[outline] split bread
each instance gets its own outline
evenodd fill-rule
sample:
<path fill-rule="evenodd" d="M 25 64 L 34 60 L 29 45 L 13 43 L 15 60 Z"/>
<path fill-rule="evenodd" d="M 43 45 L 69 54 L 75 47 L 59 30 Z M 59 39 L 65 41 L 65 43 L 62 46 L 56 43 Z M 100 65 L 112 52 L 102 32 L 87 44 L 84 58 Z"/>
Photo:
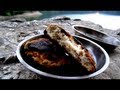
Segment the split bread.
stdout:
<path fill-rule="evenodd" d="M 96 64 L 92 55 L 83 45 L 77 43 L 74 39 L 74 37 L 67 32 L 62 28 L 57 25 L 50 24 L 52 25 L 48 25 L 44 33 L 49 36 L 52 40 L 56 41 L 61 47 L 65 49 L 65 51 L 81 64 L 88 72 L 94 72 L 96 69 Z"/>

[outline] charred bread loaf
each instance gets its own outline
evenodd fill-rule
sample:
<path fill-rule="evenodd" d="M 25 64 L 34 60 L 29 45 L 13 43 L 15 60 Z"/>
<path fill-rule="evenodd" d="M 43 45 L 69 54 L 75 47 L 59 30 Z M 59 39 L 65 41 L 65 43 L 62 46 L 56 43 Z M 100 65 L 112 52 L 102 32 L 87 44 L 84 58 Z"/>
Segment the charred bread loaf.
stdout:
<path fill-rule="evenodd" d="M 65 54 L 60 47 L 51 41 L 47 38 L 45 37 L 41 37 L 43 38 L 38 38 L 27 41 L 24 45 L 24 51 L 25 55 L 31 57 L 32 59 L 33 60 L 39 64 L 47 68 L 56 68 L 62 66 L 66 64 L 69 64 L 69 61 L 65 55 Z"/>
<path fill-rule="evenodd" d="M 50 26 L 49 24 L 44 32 L 46 36 L 47 35 L 53 40 L 57 42 L 60 46 L 66 50 L 68 54 L 69 54 L 78 62 L 89 72 L 94 72 L 96 69 L 96 64 L 93 57 L 89 51 L 82 45 L 81 44 L 77 44 L 72 35 L 71 35 L 62 28 L 57 25 L 53 25 L 51 24 Z"/>

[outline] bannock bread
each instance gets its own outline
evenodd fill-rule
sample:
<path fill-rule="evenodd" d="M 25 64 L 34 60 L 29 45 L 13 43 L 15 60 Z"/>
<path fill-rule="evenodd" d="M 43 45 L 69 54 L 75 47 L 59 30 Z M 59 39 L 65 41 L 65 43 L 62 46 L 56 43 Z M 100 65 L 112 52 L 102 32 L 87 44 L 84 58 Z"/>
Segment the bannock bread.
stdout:
<path fill-rule="evenodd" d="M 24 52 L 26 56 L 31 57 L 32 60 L 45 67 L 50 68 L 55 68 L 63 66 L 66 64 L 69 64 L 69 62 L 64 52 L 62 52 L 62 49 L 57 45 L 52 42 L 52 41 L 45 37 L 41 38 L 37 38 L 32 40 L 27 41 L 24 45 Z"/>
<path fill-rule="evenodd" d="M 57 25 L 55 25 L 51 24 L 50 26 L 49 24 L 44 32 L 46 36 L 47 35 L 53 40 L 57 42 L 61 47 L 65 49 L 65 51 L 81 64 L 88 72 L 94 72 L 96 69 L 96 64 L 92 55 L 83 45 L 77 43 L 74 39 L 74 37 L 67 32 L 62 28 Z"/>

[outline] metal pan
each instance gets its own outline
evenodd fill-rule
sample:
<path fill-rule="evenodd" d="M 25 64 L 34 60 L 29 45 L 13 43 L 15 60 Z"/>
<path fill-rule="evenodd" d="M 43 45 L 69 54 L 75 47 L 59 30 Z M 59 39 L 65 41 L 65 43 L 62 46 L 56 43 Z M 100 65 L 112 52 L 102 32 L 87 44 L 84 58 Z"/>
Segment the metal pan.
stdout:
<path fill-rule="evenodd" d="M 90 40 L 83 37 L 78 36 L 74 36 L 74 38 L 76 38 L 78 42 L 80 41 L 90 52 L 92 54 L 97 65 L 97 68 L 95 72 L 87 75 L 80 75 L 78 74 L 74 76 L 73 74 L 73 76 L 59 75 L 46 72 L 45 71 L 40 69 L 39 67 L 39 69 L 35 66 L 29 64 L 29 62 L 25 62 L 27 61 L 22 57 L 22 47 L 25 42 L 32 39 L 41 37 L 41 35 L 36 35 L 38 36 L 34 36 L 25 40 L 24 40 L 21 42 L 19 44 L 16 51 L 17 57 L 21 63 L 22 64 L 27 68 L 32 71 L 40 75 L 40 76 L 44 76 L 42 77 L 47 78 L 57 79 L 66 80 L 73 80 L 84 79 L 88 78 L 93 77 L 100 74 L 106 70 L 109 65 L 109 56 L 108 54 L 101 46 L 94 42 Z M 73 66 L 72 68 L 74 68 Z"/>
<path fill-rule="evenodd" d="M 96 30 L 85 27 L 83 27 L 79 25 L 74 25 L 73 27 L 75 31 L 75 35 L 82 36 L 91 40 L 97 43 L 102 46 L 102 47 L 108 51 L 112 51 L 113 50 L 120 45 L 120 41 L 116 38 L 106 34 L 107 33 L 99 32 L 101 31 L 96 31 Z"/>

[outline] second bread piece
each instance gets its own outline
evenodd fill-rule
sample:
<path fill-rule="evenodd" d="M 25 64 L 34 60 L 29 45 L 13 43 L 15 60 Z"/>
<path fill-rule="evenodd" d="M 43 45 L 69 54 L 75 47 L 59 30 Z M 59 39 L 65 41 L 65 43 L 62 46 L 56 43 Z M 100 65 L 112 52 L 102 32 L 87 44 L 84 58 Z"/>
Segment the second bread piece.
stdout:
<path fill-rule="evenodd" d="M 95 71 L 96 69 L 96 65 L 94 60 L 91 54 L 85 47 L 80 44 L 77 44 L 73 38 L 73 36 L 71 35 L 62 28 L 57 25 L 49 25 L 46 29 L 45 31 L 48 36 L 52 39 L 56 41 L 58 41 L 56 42 L 68 52 L 66 53 L 68 53 L 73 57 L 85 68 L 86 68 L 87 71 L 90 72 L 90 73 Z"/>

